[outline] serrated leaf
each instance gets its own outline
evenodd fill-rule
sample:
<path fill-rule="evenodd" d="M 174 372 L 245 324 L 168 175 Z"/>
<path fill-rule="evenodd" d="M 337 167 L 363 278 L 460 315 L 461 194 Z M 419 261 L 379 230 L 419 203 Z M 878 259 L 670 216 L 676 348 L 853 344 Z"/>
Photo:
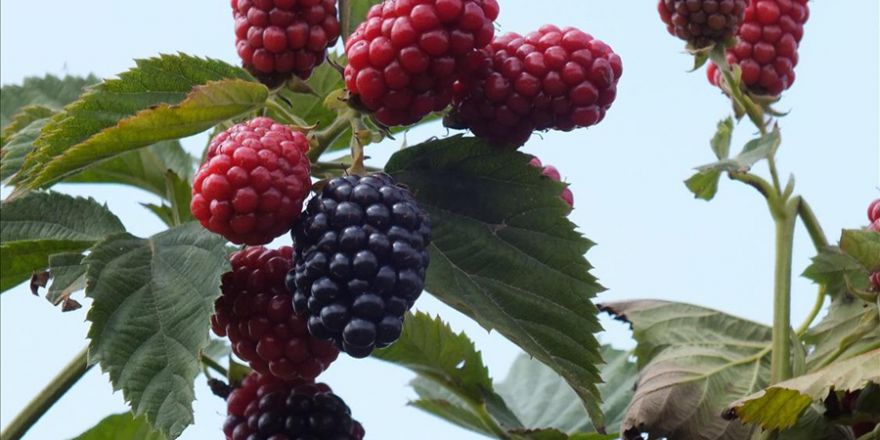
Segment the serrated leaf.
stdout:
<path fill-rule="evenodd" d="M 139 188 L 164 198 L 167 196 L 167 186 L 166 175 L 169 170 L 187 181 L 192 177 L 195 164 L 195 159 L 185 151 L 178 140 L 171 140 L 157 143 L 150 146 L 121 154 L 111 159 L 99 163 L 65 180 L 66 183 L 84 183 L 123 184 Z"/>
<path fill-rule="evenodd" d="M 598 381 L 599 345 L 593 334 L 600 329 L 591 297 L 603 289 L 589 272 L 590 266 L 583 255 L 593 244 L 580 235 L 567 217 L 569 208 L 558 196 L 564 184 L 542 178 L 538 169 L 529 165 L 532 156 L 510 151 L 502 152 L 477 139 L 457 136 L 410 147 L 395 154 L 385 167 L 387 171 L 413 191 L 420 203 L 431 215 L 435 238 L 430 247 L 432 261 L 428 271 L 427 290 L 448 304 L 479 322 L 484 328 L 496 330 L 563 376 L 579 396 L 599 429 L 605 424 L 600 407 L 601 398 L 596 387 Z"/>
<path fill-rule="evenodd" d="M 192 404 L 194 397 L 193 381 L 199 372 L 199 354 L 208 344 L 209 321 L 215 297 L 219 294 L 219 277 L 227 266 L 224 241 L 193 222 L 144 239 L 125 234 L 112 236 L 95 246 L 84 261 L 88 265 L 86 294 L 94 300 L 87 317 L 91 324 L 88 336 L 90 340 L 89 358 L 107 372 L 115 390 L 122 390 L 136 417 L 145 416 L 150 423 L 169 438 L 175 438 L 193 421 Z"/>
<path fill-rule="evenodd" d="M 342 75 L 328 61 L 317 66 L 305 84 L 316 94 L 295 91 L 288 88 L 283 88 L 277 93 L 288 102 L 282 104 L 290 104 L 285 109 L 309 124 L 316 125 L 320 128 L 329 125 L 337 115 L 337 111 L 327 108 L 324 104 L 324 97 L 335 91 L 345 87 Z M 338 63 L 345 64 L 345 60 L 336 54 L 329 55 L 329 60 Z"/>
<path fill-rule="evenodd" d="M 49 269 L 52 276 L 52 281 L 45 298 L 54 305 L 58 305 L 68 298 L 73 293 L 85 289 L 85 278 L 86 266 L 82 264 L 83 256 L 81 253 L 65 253 L 50 256 L 48 260 L 49 264 Z"/>
<path fill-rule="evenodd" d="M 710 169 L 712 170 L 699 171 L 687 180 L 686 179 L 685 184 L 690 191 L 694 194 L 695 198 L 702 199 L 708 201 L 713 199 L 717 192 L 721 174 L 720 170 Z"/>
<path fill-rule="evenodd" d="M 588 416 L 573 390 L 558 374 L 542 363 L 523 354 L 515 360 L 506 378 L 495 386 L 496 391 L 503 397 L 519 420 L 527 427 L 536 428 L 554 428 L 569 434 L 595 431 L 595 427 L 590 423 Z M 602 368 L 602 383 L 598 386 L 603 399 L 602 409 L 607 418 L 607 431 L 612 432 L 618 431 L 626 408 L 632 398 L 637 372 L 635 364 L 629 361 L 629 353 L 603 344 L 602 355 L 606 363 Z"/>
<path fill-rule="evenodd" d="M 807 371 L 814 371 L 820 366 L 824 364 L 833 356 L 837 356 L 837 360 L 844 360 L 864 351 L 868 348 L 880 344 L 880 328 L 875 326 L 865 333 L 859 335 L 859 339 L 841 352 L 837 353 L 843 343 L 852 335 L 859 333 L 861 321 L 865 316 L 878 313 L 876 305 L 864 301 L 849 294 L 842 292 L 833 298 L 827 313 L 817 325 L 813 327 L 805 334 L 804 339 L 810 349 L 810 353 L 807 359 Z"/>
<path fill-rule="evenodd" d="M 857 260 L 870 272 L 880 271 L 880 233 L 872 230 L 844 230 L 840 240 L 840 247 L 843 251 Z"/>
<path fill-rule="evenodd" d="M 0 182 L 4 183 L 12 176 L 19 171 L 27 156 L 33 149 L 33 143 L 39 136 L 44 126 L 51 121 L 47 118 L 32 121 L 28 126 L 18 131 L 8 139 L 0 152 Z"/>
<path fill-rule="evenodd" d="M 0 135 L 0 155 L 5 154 L 4 148 L 8 140 L 14 135 L 35 121 L 48 118 L 55 114 L 55 110 L 48 107 L 36 105 L 32 105 L 23 108 L 15 115 L 8 125 L 4 126 Z"/>
<path fill-rule="evenodd" d="M 6 85 L 0 88 L 0 127 L 5 127 L 10 124 L 16 114 L 24 107 L 36 105 L 55 109 L 59 109 L 78 98 L 86 87 L 98 82 L 98 78 L 92 75 L 84 78 L 66 75 L 63 79 L 50 74 L 44 77 L 26 77 L 21 85 Z"/>
<path fill-rule="evenodd" d="M 763 136 L 749 141 L 738 155 L 732 158 L 723 159 L 716 162 L 698 167 L 698 171 L 704 171 L 715 170 L 727 172 L 748 172 L 754 164 L 773 155 L 781 143 L 781 136 L 778 127 L 774 127 L 772 131 Z"/>
<path fill-rule="evenodd" d="M 728 158 L 730 150 L 732 134 L 734 129 L 734 123 L 733 118 L 729 117 L 717 123 L 717 129 L 715 134 L 710 142 L 711 147 L 716 156 L 719 160 Z"/>
<path fill-rule="evenodd" d="M 164 140 L 176 139 L 200 132 L 223 120 L 249 112 L 263 105 L 268 94 L 267 88 L 257 82 L 244 70 L 219 61 L 202 59 L 181 54 L 136 61 L 137 67 L 93 87 L 77 101 L 55 116 L 35 145 L 36 149 L 27 159 L 16 181 L 30 188 L 46 185 L 81 170 L 88 164 Z"/>
<path fill-rule="evenodd" d="M 475 348 L 473 342 L 463 333 L 454 333 L 448 325 L 438 318 L 432 318 L 426 314 L 420 312 L 406 318 L 401 338 L 388 348 L 377 350 L 372 354 L 376 358 L 408 368 L 421 376 L 431 380 L 463 399 L 485 406 L 489 412 L 505 430 L 523 426 L 505 405 L 503 399 L 494 392 L 492 383 L 488 370 L 483 363 L 481 355 Z"/>
<path fill-rule="evenodd" d="M 517 440 L 613 440 L 618 437 L 614 434 L 609 435 L 593 433 L 578 433 L 570 436 L 557 430 L 551 429 L 542 429 L 538 430 L 530 430 L 514 431 L 510 433 L 512 439 Z"/>
<path fill-rule="evenodd" d="M 0 291 L 4 291 L 30 278 L 32 272 L 49 266 L 49 256 L 59 253 L 83 251 L 108 235 L 124 231 L 124 227 L 115 215 L 93 199 L 78 198 L 57 193 L 33 193 L 23 197 L 2 203 L 0 221 Z"/>
<path fill-rule="evenodd" d="M 769 378 L 769 346 L 772 340 L 772 328 L 695 305 L 651 300 L 638 300 L 601 305 L 603 310 L 631 324 L 634 337 L 638 344 L 636 350 L 640 371 L 635 393 L 621 426 L 621 436 L 630 439 L 647 432 L 653 438 L 667 437 L 694 440 L 738 440 L 748 438 L 750 428 L 737 421 L 728 421 L 718 417 L 730 402 L 759 390 L 765 386 Z"/>
<path fill-rule="evenodd" d="M 812 260 L 811 264 L 806 268 L 802 275 L 807 278 L 817 283 L 824 285 L 827 292 L 832 298 L 842 294 L 846 294 L 849 289 L 845 277 L 849 276 L 855 278 L 859 277 L 863 278 L 867 278 L 867 272 L 861 265 L 858 260 L 843 252 L 836 246 L 828 246 L 820 251 Z"/>
<path fill-rule="evenodd" d="M 355 30 L 360 23 L 364 21 L 370 8 L 374 5 L 381 3 L 382 0 L 340 0 L 340 9 L 341 25 L 343 41 L 347 40 L 349 35 Z"/>
<path fill-rule="evenodd" d="M 494 437 L 494 434 L 486 428 L 482 421 L 466 405 L 448 400 L 444 399 L 427 399 L 423 398 L 409 403 L 410 405 L 458 426 L 489 437 Z M 435 384 L 433 388 L 439 388 Z"/>
<path fill-rule="evenodd" d="M 823 401 L 831 391 L 852 391 L 864 388 L 869 383 L 880 383 L 880 348 L 844 361 L 835 363 L 813 373 L 778 383 L 766 389 L 736 401 L 729 406 L 729 411 L 741 420 L 748 423 L 755 423 L 766 429 L 785 429 L 794 425 L 803 411 L 813 402 Z"/>
<path fill-rule="evenodd" d="M 146 421 L 142 418 L 135 418 L 129 413 L 123 413 L 109 416 L 105 418 L 95 426 L 87 431 L 78 436 L 74 440 L 164 440 L 165 438 L 161 433 L 154 431 Z"/>

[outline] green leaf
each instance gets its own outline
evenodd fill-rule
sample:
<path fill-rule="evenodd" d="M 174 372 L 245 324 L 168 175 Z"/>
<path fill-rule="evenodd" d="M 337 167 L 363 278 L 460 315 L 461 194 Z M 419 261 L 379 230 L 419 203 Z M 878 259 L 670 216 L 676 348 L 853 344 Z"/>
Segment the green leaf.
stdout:
<path fill-rule="evenodd" d="M 721 174 L 721 170 L 711 169 L 712 170 L 699 171 L 686 181 L 685 184 L 690 191 L 695 194 L 695 198 L 702 199 L 708 201 L 713 199 L 717 192 Z"/>
<path fill-rule="evenodd" d="M 84 289 L 86 284 L 85 277 L 87 266 L 82 264 L 83 256 L 81 253 L 65 253 L 63 254 L 56 254 L 49 257 L 49 269 L 52 276 L 52 283 L 49 287 L 46 297 L 53 305 L 57 305 L 69 298 L 71 294 Z"/>
<path fill-rule="evenodd" d="M 163 440 L 166 438 L 161 434 L 152 430 L 149 424 L 142 418 L 135 418 L 129 413 L 110 415 L 105 418 L 95 426 L 77 437 L 73 440 Z"/>
<path fill-rule="evenodd" d="M 57 193 L 31 193 L 26 196 L 2 203 L 2 217 L 0 217 L 0 270 L 0 291 L 4 291 L 28 279 L 34 271 L 49 267 L 49 256 L 57 253 L 78 252 L 87 249 L 107 235 L 122 232 L 124 228 L 119 219 L 106 208 L 91 198 L 87 199 L 69 196 Z"/>
<path fill-rule="evenodd" d="M 344 42 L 348 37 L 357 27 L 360 23 L 364 21 L 370 8 L 374 5 L 381 3 L 382 0 L 340 0 L 340 11 L 342 35 Z"/>
<path fill-rule="evenodd" d="M 188 181 L 192 177 L 195 164 L 194 158 L 185 151 L 177 140 L 162 142 L 143 148 L 121 154 L 111 159 L 96 164 L 69 178 L 65 179 L 65 183 L 83 183 L 122 184 L 132 186 L 167 199 L 168 191 L 167 172 L 170 171 Z"/>
<path fill-rule="evenodd" d="M 328 126 L 335 119 L 337 112 L 325 106 L 324 97 L 337 90 L 343 89 L 345 85 L 341 74 L 329 62 L 325 62 L 316 68 L 305 83 L 315 94 L 281 88 L 278 93 L 284 100 L 280 103 L 287 111 L 303 120 L 308 124 L 316 125 L 320 128 Z M 337 55 L 331 54 L 328 59 L 338 63 L 345 64 L 344 59 Z"/>
<path fill-rule="evenodd" d="M 732 134 L 734 127 L 734 123 L 733 118 L 729 117 L 717 123 L 717 130 L 710 143 L 712 149 L 718 159 L 720 160 L 728 158 L 730 150 Z"/>
<path fill-rule="evenodd" d="M 39 136 L 44 126 L 48 123 L 51 119 L 46 118 L 36 120 L 9 137 L 0 152 L 0 182 L 4 183 L 12 176 L 19 171 L 27 156 L 33 149 L 33 143 Z"/>
<path fill-rule="evenodd" d="M 36 77 L 26 77 L 21 85 L 7 85 L 0 88 L 0 127 L 5 127 L 11 123 L 17 113 L 24 107 L 36 105 L 55 109 L 59 109 L 76 99 L 86 87 L 98 82 L 98 78 L 92 75 L 84 78 L 71 76 L 60 78 L 53 75 L 48 75 L 42 78 Z"/>
<path fill-rule="evenodd" d="M 375 350 L 373 357 L 405 367 L 435 382 L 469 403 L 486 406 L 488 411 L 500 424 L 505 430 L 523 426 L 506 406 L 501 397 L 495 394 L 488 370 L 483 363 L 481 355 L 475 348 L 473 342 L 463 333 L 454 333 L 447 324 L 438 318 L 433 319 L 422 312 L 407 317 L 401 339 L 386 349 Z"/>
<path fill-rule="evenodd" d="M 868 274 L 859 262 L 836 246 L 830 246 L 821 250 L 817 256 L 812 259 L 812 263 L 805 269 L 803 276 L 817 283 L 824 285 L 828 294 L 833 298 L 839 295 L 845 295 L 850 289 L 846 282 L 848 277 L 850 281 L 862 279 L 865 285 Z"/>
<path fill-rule="evenodd" d="M 727 172 L 748 172 L 754 164 L 773 155 L 781 143 L 781 136 L 778 127 L 774 127 L 773 131 L 761 137 L 751 140 L 744 146 L 743 151 L 733 158 L 727 158 L 696 168 L 700 171 L 704 171 L 715 170 Z"/>
<path fill-rule="evenodd" d="M 860 328 L 862 321 L 866 318 L 870 318 L 878 314 L 877 305 L 866 302 L 847 293 L 843 292 L 834 297 L 826 315 L 817 325 L 809 329 L 804 338 L 810 349 L 810 353 L 807 359 L 807 371 L 815 371 L 818 367 L 827 363 L 833 355 L 839 360 L 851 358 L 856 354 L 863 352 L 870 347 L 880 345 L 880 327 L 874 326 L 867 329 Z M 858 335 L 858 339 L 850 344 L 850 338 L 854 335 Z"/>
<path fill-rule="evenodd" d="M 262 107 L 268 95 L 268 90 L 256 81 L 244 70 L 216 60 L 206 60 L 181 54 L 176 56 L 164 55 L 160 57 L 137 61 L 137 67 L 96 86 L 52 119 L 35 145 L 36 149 L 27 159 L 15 182 L 28 189 L 49 185 L 81 170 L 90 164 L 132 150 L 165 140 L 177 139 L 203 131 L 224 120 L 242 115 Z"/>
<path fill-rule="evenodd" d="M 694 440 L 747 439 L 751 429 L 737 421 L 726 421 L 719 416 L 729 403 L 764 388 L 769 378 L 769 347 L 772 340 L 772 328 L 699 306 L 662 301 L 638 300 L 601 305 L 602 309 L 619 319 L 631 324 L 637 344 L 636 352 L 639 366 L 639 377 L 634 395 L 621 426 L 621 436 L 628 438 L 645 431 L 653 438 L 667 437 Z"/>
<path fill-rule="evenodd" d="M 193 421 L 192 404 L 194 397 L 193 381 L 200 371 L 199 353 L 208 346 L 209 321 L 215 297 L 219 294 L 220 275 L 227 267 L 224 241 L 193 222 L 146 239 L 124 234 L 112 236 L 95 246 L 85 260 L 88 265 L 86 294 L 94 300 L 87 317 L 92 324 L 88 336 L 91 341 L 89 355 L 91 361 L 100 363 L 102 370 L 108 373 L 114 390 L 122 390 L 136 417 L 145 416 L 152 425 L 170 438 L 175 438 Z"/>
<path fill-rule="evenodd" d="M 512 438 L 516 440 L 612 440 L 617 439 L 617 435 L 612 434 L 608 435 L 592 433 L 578 433 L 570 436 L 555 429 L 541 429 L 539 430 L 529 430 L 515 431 L 511 432 Z"/>
<path fill-rule="evenodd" d="M 844 230 L 840 240 L 840 246 L 843 251 L 857 260 L 870 272 L 880 271 L 880 233 L 870 230 Z"/>
<path fill-rule="evenodd" d="M 729 414 L 747 423 L 755 423 L 766 429 L 786 429 L 794 425 L 803 411 L 812 403 L 822 401 L 833 391 L 852 391 L 862 389 L 870 383 L 880 383 L 880 348 L 844 361 L 835 363 L 813 373 L 778 383 L 766 389 L 736 401 L 728 407 Z"/>
<path fill-rule="evenodd" d="M 427 290 L 448 304 L 479 322 L 484 328 L 496 330 L 563 376 L 580 397 L 597 427 L 604 426 L 597 383 L 600 379 L 597 365 L 601 362 L 598 343 L 593 334 L 600 329 L 596 316 L 597 310 L 590 300 L 602 288 L 589 272 L 590 266 L 583 255 L 593 244 L 580 235 L 567 217 L 569 208 L 558 196 L 564 184 L 542 178 L 538 169 L 527 165 L 532 156 L 510 151 L 499 151 L 477 139 L 454 136 L 398 151 L 385 167 L 398 181 L 413 190 L 420 203 L 431 215 L 435 238 L 430 247 L 432 262 L 428 269 Z"/>
<path fill-rule="evenodd" d="M 542 363 L 524 354 L 516 359 L 507 377 L 500 383 L 496 384 L 495 388 L 508 404 L 517 417 L 525 426 L 535 428 L 554 428 L 567 433 L 595 431 L 595 427 L 590 423 L 588 416 L 573 390 L 558 374 Z M 626 408 L 632 397 L 637 373 L 635 364 L 629 360 L 629 353 L 603 344 L 602 355 L 606 362 L 602 369 L 602 383 L 598 386 L 603 399 L 602 409 L 607 419 L 607 431 L 612 432 L 618 431 Z"/>
<path fill-rule="evenodd" d="M 14 135 L 35 121 L 48 118 L 55 114 L 55 110 L 49 108 L 44 106 L 33 105 L 22 108 L 14 117 L 10 123 L 3 128 L 0 134 L 0 150 L 1 152 L 8 140 Z M 4 152 L 0 154 L 6 154 Z"/>

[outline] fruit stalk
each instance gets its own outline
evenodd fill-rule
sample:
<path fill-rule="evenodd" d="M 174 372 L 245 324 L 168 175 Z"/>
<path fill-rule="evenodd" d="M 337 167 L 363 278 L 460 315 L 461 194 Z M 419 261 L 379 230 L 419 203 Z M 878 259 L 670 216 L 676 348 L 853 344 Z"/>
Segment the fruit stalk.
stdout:
<path fill-rule="evenodd" d="M 69 363 L 62 370 L 56 377 L 52 379 L 46 387 L 30 401 L 20 413 L 14 418 L 0 435 L 1 440 L 20 440 L 28 430 L 93 366 L 88 363 L 88 347 L 86 347 Z"/>
<path fill-rule="evenodd" d="M 772 338 L 771 373 L 771 384 L 780 382 L 791 377 L 791 326 L 790 321 L 792 260 L 794 229 L 800 197 L 795 197 L 783 205 L 772 209 L 776 228 L 776 254 L 774 284 L 774 312 Z"/>

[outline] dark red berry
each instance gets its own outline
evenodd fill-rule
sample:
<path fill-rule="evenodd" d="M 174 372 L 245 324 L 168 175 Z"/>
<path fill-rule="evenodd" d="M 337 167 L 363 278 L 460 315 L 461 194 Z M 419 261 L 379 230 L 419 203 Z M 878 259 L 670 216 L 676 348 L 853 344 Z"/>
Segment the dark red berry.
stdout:
<path fill-rule="evenodd" d="M 292 297 L 285 285 L 285 278 L 292 265 L 293 250 L 289 247 L 272 250 L 260 246 L 246 248 L 233 254 L 230 259 L 233 270 L 223 275 L 221 289 L 223 294 L 215 301 L 215 311 L 211 321 L 215 334 L 229 338 L 234 353 L 250 364 L 251 368 L 265 375 L 271 375 L 284 380 L 299 379 L 312 380 L 327 368 L 338 356 L 338 351 L 332 343 L 314 338 L 308 334 L 306 319 L 295 315 L 291 303 Z"/>
<path fill-rule="evenodd" d="M 877 291 L 880 291 L 880 272 L 875 272 L 870 276 L 870 280 L 872 284 L 873 289 Z"/>
<path fill-rule="evenodd" d="M 340 25 L 337 16 L 336 0 L 231 0 L 235 22 L 236 49 L 245 67 L 261 78 L 285 79 L 292 74 L 304 79 L 309 77 L 314 68 L 326 58 L 327 48 L 335 44 L 340 34 Z"/>
<path fill-rule="evenodd" d="M 467 66 L 468 75 L 463 77 L 455 84 L 453 109 L 446 121 L 447 126 L 454 128 L 469 128 L 474 134 L 500 146 L 517 147 L 525 143 L 533 131 L 553 129 L 565 131 L 594 125 L 602 120 L 615 99 L 617 83 L 622 73 L 622 60 L 608 45 L 577 29 L 569 27 L 561 29 L 552 25 L 547 25 L 525 36 L 512 33 L 498 37 L 488 46 L 470 56 Z"/>
<path fill-rule="evenodd" d="M 388 346 L 400 337 L 405 313 L 422 293 L 429 257 L 427 250 L 431 235 L 430 218 L 420 209 L 409 190 L 395 184 L 390 175 L 374 174 L 366 177 L 350 176 L 331 179 L 319 194 L 311 199 L 304 214 L 293 230 L 295 253 L 295 268 L 289 273 L 287 284 L 293 295 L 294 310 L 308 316 L 308 329 L 313 336 L 334 341 L 343 351 L 354 357 L 367 357 L 374 349 Z"/>
<path fill-rule="evenodd" d="M 880 219 L 880 199 L 876 199 L 870 204 L 868 208 L 868 217 L 869 221 L 874 222 Z"/>
<path fill-rule="evenodd" d="M 304 135 L 263 116 L 234 126 L 214 138 L 209 145 L 205 161 L 194 177 L 191 206 L 192 215 L 207 229 L 223 236 L 234 243 L 255 245 L 267 243 L 289 230 L 291 222 L 299 217 L 303 201 L 311 187 L 309 162 L 305 154 L 310 146 Z"/>
<path fill-rule="evenodd" d="M 494 22 L 500 9 L 496 0 L 386 0 L 371 8 L 365 21 L 360 25 L 346 42 L 345 49 L 348 61 L 344 74 L 347 88 L 351 93 L 354 105 L 373 113 L 376 120 L 387 126 L 405 125 L 415 123 L 430 113 L 443 110 L 451 101 L 453 83 L 457 78 L 467 57 L 476 50 L 490 43 L 494 35 Z"/>
<path fill-rule="evenodd" d="M 756 94 L 761 95 L 777 96 L 793 85 L 795 78 L 794 69 L 798 62 L 798 45 L 803 35 L 803 27 L 808 18 L 809 12 L 807 0 L 750 0 L 750 5 L 746 8 L 743 22 L 737 33 L 738 39 L 737 44 L 727 51 L 727 60 L 732 65 L 739 65 L 742 70 L 742 82 L 747 89 Z M 715 65 L 710 63 L 707 72 L 710 83 L 717 86 L 722 82 L 721 73 Z"/>
<path fill-rule="evenodd" d="M 561 182 L 561 176 L 558 170 L 553 165 L 543 165 L 541 161 L 537 157 L 533 157 L 529 163 L 529 164 L 542 170 L 542 174 L 554 181 Z M 560 198 L 567 203 L 573 209 L 573 194 L 569 188 L 565 187 L 560 194 Z"/>
<path fill-rule="evenodd" d="M 364 428 L 351 417 L 351 411 L 342 399 L 333 393 L 327 385 L 300 381 L 286 382 L 254 372 L 246 377 L 240 386 L 232 392 L 227 400 L 227 418 L 223 427 L 226 440 L 251 440 L 256 439 L 279 440 L 307 439 L 312 440 L 362 440 L 364 436 Z"/>
<path fill-rule="evenodd" d="M 725 40 L 733 36 L 742 21 L 747 4 L 747 0 L 660 0 L 658 4 L 658 11 L 670 34 L 688 42 L 693 48 L 700 49 Z"/>

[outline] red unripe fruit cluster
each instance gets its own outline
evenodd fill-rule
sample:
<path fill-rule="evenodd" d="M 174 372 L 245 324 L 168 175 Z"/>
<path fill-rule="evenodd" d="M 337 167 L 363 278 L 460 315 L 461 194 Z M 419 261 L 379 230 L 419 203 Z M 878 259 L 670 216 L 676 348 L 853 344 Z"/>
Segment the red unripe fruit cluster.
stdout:
<path fill-rule="evenodd" d="M 209 145 L 207 157 L 194 178 L 190 210 L 206 229 L 224 236 L 228 240 L 238 244 L 258 245 L 267 243 L 289 230 L 292 221 L 299 217 L 303 201 L 311 188 L 310 164 L 306 154 L 310 144 L 305 136 L 264 116 L 234 126 L 214 138 Z"/>
<path fill-rule="evenodd" d="M 798 46 L 803 36 L 803 27 L 809 16 L 808 0 L 751 0 L 742 24 L 737 32 L 738 40 L 735 46 L 727 52 L 727 60 L 732 65 L 738 65 L 742 70 L 742 82 L 751 91 L 759 95 L 777 96 L 792 86 L 795 80 L 794 69 L 798 62 Z M 709 80 L 714 86 L 721 82 L 721 73 L 714 64 L 710 64 L 707 72 Z"/>
<path fill-rule="evenodd" d="M 292 297 L 285 285 L 285 277 L 292 265 L 293 250 L 290 246 L 272 250 L 258 246 L 245 248 L 230 257 L 232 271 L 225 273 L 222 278 L 222 295 L 215 301 L 215 312 L 211 319 L 212 327 L 215 334 L 229 338 L 234 353 L 240 358 L 248 362 L 255 371 L 284 380 L 302 379 L 311 381 L 327 368 L 338 356 L 338 350 L 332 342 L 316 339 L 309 335 L 306 320 L 296 315 L 292 307 Z"/>
<path fill-rule="evenodd" d="M 245 66 L 259 76 L 275 74 L 286 75 L 294 74 L 304 79 L 309 77 L 313 69 L 326 59 L 327 48 L 335 44 L 340 34 L 340 25 L 337 15 L 336 0 L 231 0 L 235 21 L 236 49 Z"/>
<path fill-rule="evenodd" d="M 703 48 L 725 40 L 733 36 L 742 21 L 747 4 L 747 0 L 659 0 L 658 5 L 658 11 L 663 22 L 667 25 L 667 29 L 670 34 L 688 42 L 694 48 Z"/>
<path fill-rule="evenodd" d="M 469 128 L 474 134 L 500 146 L 517 147 L 525 143 L 533 131 L 550 129 L 566 131 L 594 125 L 602 120 L 616 97 L 618 81 L 622 74 L 622 60 L 608 45 L 586 33 L 571 27 L 561 28 L 547 24 L 536 31 L 523 36 L 511 33 L 498 37 L 487 47 L 471 56 L 468 67 L 471 74 L 456 83 L 453 110 L 446 124 L 454 128 Z"/>
<path fill-rule="evenodd" d="M 494 36 L 494 22 L 500 9 L 496 0 L 387 0 L 370 8 L 367 18 L 355 31 L 346 43 L 345 50 L 348 60 L 344 74 L 347 87 L 356 105 L 373 113 L 377 121 L 388 126 L 413 124 L 431 112 L 443 110 L 450 104 L 452 97 L 452 85 L 458 77 L 461 65 L 468 55 L 488 44 Z"/>
<path fill-rule="evenodd" d="M 543 165 L 541 161 L 537 157 L 533 157 L 529 163 L 531 165 L 541 169 L 544 176 L 554 181 L 561 182 L 561 176 L 558 170 L 553 165 Z M 561 193 L 560 198 L 567 203 L 573 209 L 573 194 L 569 188 L 565 187 Z"/>

